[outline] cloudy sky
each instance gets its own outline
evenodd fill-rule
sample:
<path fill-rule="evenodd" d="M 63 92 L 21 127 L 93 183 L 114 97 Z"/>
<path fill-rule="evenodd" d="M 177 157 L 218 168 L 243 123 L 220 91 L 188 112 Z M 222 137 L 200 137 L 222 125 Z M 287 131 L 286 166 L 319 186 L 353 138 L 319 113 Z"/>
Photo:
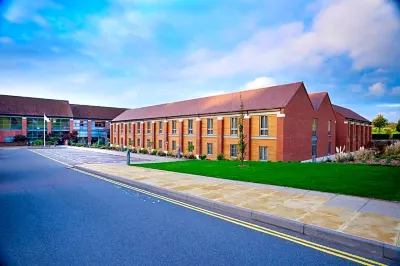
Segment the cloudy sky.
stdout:
<path fill-rule="evenodd" d="M 379 112 L 384 114 L 391 120 L 400 119 L 400 12 L 394 1 L 376 0 L 318 0 L 314 1 L 236 0 L 60 0 L 0 0 L 0 94 L 6 94 L 65 99 L 73 103 L 127 107 L 131 108 L 160 103 L 291 82 L 304 81 L 308 92 L 329 91 L 332 102 L 351 108 L 370 119 Z"/>

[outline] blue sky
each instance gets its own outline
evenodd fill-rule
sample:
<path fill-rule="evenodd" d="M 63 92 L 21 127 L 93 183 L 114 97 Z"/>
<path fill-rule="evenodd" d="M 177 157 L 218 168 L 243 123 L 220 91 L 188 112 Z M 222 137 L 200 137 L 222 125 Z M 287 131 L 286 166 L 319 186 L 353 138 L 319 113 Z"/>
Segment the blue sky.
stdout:
<path fill-rule="evenodd" d="M 185 0 L 86 0 L 0 0 L 0 82 L 0 94 L 66 99 L 73 103 L 127 107 L 131 108 L 154 104 L 291 82 L 304 81 L 309 92 L 328 91 L 333 103 L 351 108 L 370 119 L 382 112 L 391 121 L 400 120 L 400 10 L 393 2 L 382 0 L 321 0 L 311 1 L 201 0 L 197 1 Z"/>

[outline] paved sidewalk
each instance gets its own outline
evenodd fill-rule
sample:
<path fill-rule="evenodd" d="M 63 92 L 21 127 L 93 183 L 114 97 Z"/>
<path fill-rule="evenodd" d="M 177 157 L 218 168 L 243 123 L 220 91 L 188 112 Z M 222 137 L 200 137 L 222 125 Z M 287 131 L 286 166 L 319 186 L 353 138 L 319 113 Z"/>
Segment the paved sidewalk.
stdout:
<path fill-rule="evenodd" d="M 250 183 L 200 176 L 122 165 L 112 165 L 92 164 L 80 166 L 108 174 L 113 175 L 180 192 L 249 209 L 256 211 L 321 227 L 368 239 L 385 243 L 400 247 L 400 203 L 391 202 L 327 193 L 282 187 Z"/>

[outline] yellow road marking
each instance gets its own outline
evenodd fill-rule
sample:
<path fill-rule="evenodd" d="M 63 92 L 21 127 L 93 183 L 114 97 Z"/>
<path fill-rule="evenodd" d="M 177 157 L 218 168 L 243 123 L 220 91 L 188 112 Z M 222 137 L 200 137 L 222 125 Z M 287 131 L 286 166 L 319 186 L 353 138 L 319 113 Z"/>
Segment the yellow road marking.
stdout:
<path fill-rule="evenodd" d="M 329 247 L 309 241 L 289 235 L 270 229 L 234 218 L 207 210 L 176 200 L 163 196 L 120 182 L 81 170 L 73 168 L 72 169 L 81 173 L 92 176 L 107 182 L 139 192 L 177 205 L 223 220 L 260 232 L 293 242 L 319 251 L 364 265 L 373 266 L 373 265 L 386 266 L 384 264 L 359 256 Z M 65 163 L 32 150 L 29 150 L 37 154 L 67 166 L 72 167 L 71 165 Z"/>

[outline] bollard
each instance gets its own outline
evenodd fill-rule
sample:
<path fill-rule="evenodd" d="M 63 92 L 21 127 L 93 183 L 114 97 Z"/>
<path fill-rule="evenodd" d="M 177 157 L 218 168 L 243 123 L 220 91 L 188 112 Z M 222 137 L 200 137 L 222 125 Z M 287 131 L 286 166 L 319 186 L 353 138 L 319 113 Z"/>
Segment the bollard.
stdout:
<path fill-rule="evenodd" d="M 127 152 L 127 165 L 130 165 L 130 149 L 128 149 Z"/>

